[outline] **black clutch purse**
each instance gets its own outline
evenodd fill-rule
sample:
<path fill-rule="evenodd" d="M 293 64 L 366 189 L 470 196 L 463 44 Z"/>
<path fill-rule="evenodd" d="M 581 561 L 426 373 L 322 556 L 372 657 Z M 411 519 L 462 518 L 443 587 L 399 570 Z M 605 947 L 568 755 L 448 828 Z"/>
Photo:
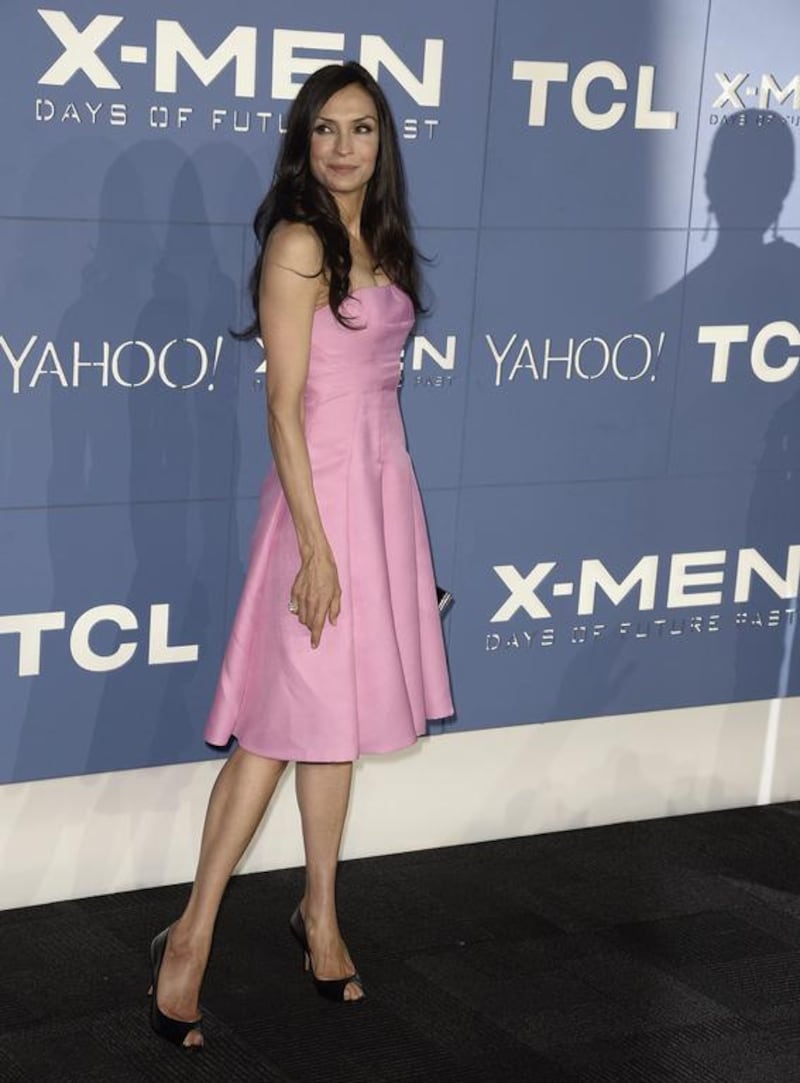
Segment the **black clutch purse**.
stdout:
<path fill-rule="evenodd" d="M 438 607 L 441 615 L 444 616 L 454 601 L 453 595 L 447 590 L 440 587 L 437 583 L 436 588 Z"/>

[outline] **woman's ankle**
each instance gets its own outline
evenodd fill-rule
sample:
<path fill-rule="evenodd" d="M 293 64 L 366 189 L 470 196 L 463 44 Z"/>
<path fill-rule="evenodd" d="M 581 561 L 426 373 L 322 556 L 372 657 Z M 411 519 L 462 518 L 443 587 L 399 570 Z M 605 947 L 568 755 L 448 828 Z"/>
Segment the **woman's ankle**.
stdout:
<path fill-rule="evenodd" d="M 211 937 L 211 932 L 195 925 L 185 914 L 174 922 L 170 928 L 169 939 L 169 945 L 172 950 L 180 954 L 202 952 L 207 953 L 210 947 Z"/>

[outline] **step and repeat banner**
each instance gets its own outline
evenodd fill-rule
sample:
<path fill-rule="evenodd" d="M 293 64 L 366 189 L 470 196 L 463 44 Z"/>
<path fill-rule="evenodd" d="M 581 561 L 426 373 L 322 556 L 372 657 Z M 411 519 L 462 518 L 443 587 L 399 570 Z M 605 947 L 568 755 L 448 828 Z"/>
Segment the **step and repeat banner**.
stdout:
<path fill-rule="evenodd" d="M 799 694 L 795 633 L 800 556 L 800 197 L 795 179 L 795 144 L 800 118 L 800 8 L 791 0 L 628 0 L 407 0 L 401 5 L 363 0 L 236 0 L 224 5 L 176 0 L 61 0 L 61 8 L 4 0 L 0 73 L 0 781 L 15 781 L 199 760 L 217 754 L 200 739 L 242 580 L 261 481 L 268 466 L 262 352 L 229 336 L 248 317 L 243 286 L 255 252 L 249 223 L 268 181 L 290 103 L 306 74 L 327 62 L 357 58 L 380 79 L 398 120 L 431 308 L 406 345 L 401 396 L 410 447 L 424 496 L 438 576 L 458 598 L 445 621 L 457 718 L 430 726 L 437 733 Z"/>

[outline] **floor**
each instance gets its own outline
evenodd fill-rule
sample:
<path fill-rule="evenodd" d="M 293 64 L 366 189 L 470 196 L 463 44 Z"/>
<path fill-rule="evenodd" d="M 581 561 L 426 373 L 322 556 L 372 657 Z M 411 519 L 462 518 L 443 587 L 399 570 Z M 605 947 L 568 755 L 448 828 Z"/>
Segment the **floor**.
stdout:
<path fill-rule="evenodd" d="M 800 1077 L 800 803 L 612 826 L 342 863 L 339 886 L 341 924 L 369 995 L 361 1005 L 333 1005 L 317 997 L 301 969 L 299 950 L 288 934 L 287 920 L 300 891 L 299 869 L 234 878 L 225 897 L 204 990 L 206 1049 L 197 1056 L 172 1047 L 152 1035 L 147 1021 L 148 942 L 177 913 L 187 891 L 179 885 L 0 913 L 0 1080 L 5 1081 L 299 1081 L 525 1081 L 595 1083 L 686 1081 L 693 1083 L 796 1083 Z"/>

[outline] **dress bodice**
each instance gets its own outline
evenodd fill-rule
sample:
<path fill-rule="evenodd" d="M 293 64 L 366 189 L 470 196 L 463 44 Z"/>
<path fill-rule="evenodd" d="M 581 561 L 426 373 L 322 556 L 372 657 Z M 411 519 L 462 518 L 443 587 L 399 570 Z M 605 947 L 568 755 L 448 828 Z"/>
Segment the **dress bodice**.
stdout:
<path fill-rule="evenodd" d="M 399 384 L 401 352 L 414 320 L 413 304 L 403 290 L 392 284 L 357 288 L 342 306 L 342 313 L 352 319 L 352 326 L 342 326 L 328 306 L 318 309 L 313 318 L 309 367 L 305 396 L 306 403 L 312 405 L 333 397 L 373 390 L 396 390 Z"/>

